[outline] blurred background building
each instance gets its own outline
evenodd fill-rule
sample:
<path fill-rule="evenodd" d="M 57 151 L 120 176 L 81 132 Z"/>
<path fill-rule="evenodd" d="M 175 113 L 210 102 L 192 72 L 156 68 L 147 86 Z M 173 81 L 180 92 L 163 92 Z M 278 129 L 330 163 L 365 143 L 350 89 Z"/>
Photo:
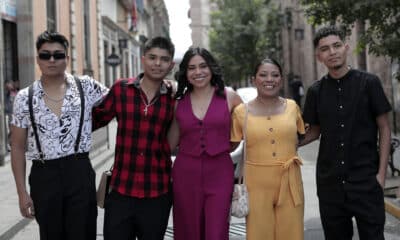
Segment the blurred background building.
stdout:
<path fill-rule="evenodd" d="M 326 74 L 326 70 L 324 66 L 316 61 L 313 40 L 316 29 L 307 22 L 304 9 L 299 0 L 270 0 L 278 7 L 281 17 L 280 39 L 281 53 L 281 60 L 286 80 L 283 93 L 285 97 L 294 97 L 289 85 L 295 78 L 300 81 L 306 90 L 315 81 L 319 79 Z M 400 87 L 395 75 L 399 68 L 399 63 L 391 61 L 389 57 L 377 57 L 369 53 L 367 49 L 360 52 L 356 52 L 357 44 L 361 34 L 365 30 L 365 26 L 357 21 L 351 30 L 351 34 L 348 40 L 351 49 L 348 59 L 348 64 L 355 68 L 373 73 L 381 79 L 384 90 L 394 109 L 391 119 L 394 132 L 396 131 L 399 125 L 398 120 L 396 116 L 399 109 L 400 97 Z M 218 7 L 209 0 L 190 0 L 190 6 L 189 17 L 192 21 L 191 25 L 193 45 L 209 48 L 210 13 Z M 244 80 L 245 84 L 249 84 L 247 80 Z M 304 96 L 301 101 L 304 102 Z"/>

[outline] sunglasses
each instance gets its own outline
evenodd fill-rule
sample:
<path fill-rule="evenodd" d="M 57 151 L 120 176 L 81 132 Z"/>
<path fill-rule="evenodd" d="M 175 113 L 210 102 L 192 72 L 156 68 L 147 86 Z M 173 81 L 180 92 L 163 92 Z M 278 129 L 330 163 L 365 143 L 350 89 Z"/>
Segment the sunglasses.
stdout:
<path fill-rule="evenodd" d="M 57 52 L 52 54 L 50 53 L 39 53 L 38 55 L 39 59 L 44 60 L 50 60 L 52 56 L 54 60 L 58 60 L 65 59 L 66 57 L 66 53 L 59 53 Z"/>

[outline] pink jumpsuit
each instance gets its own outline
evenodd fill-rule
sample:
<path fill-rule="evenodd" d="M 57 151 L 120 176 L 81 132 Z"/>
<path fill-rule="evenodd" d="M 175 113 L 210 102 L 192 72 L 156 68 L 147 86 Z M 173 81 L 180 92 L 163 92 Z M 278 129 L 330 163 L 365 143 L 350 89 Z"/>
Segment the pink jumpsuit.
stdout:
<path fill-rule="evenodd" d="M 176 116 L 180 130 L 179 152 L 173 166 L 172 174 L 173 182 L 173 200 L 174 240 L 229 240 L 229 216 L 234 177 L 233 165 L 229 154 L 230 148 L 230 134 L 231 118 L 226 99 L 214 94 L 203 121 L 199 119 L 193 113 L 189 94 L 179 101 L 176 111 Z"/>

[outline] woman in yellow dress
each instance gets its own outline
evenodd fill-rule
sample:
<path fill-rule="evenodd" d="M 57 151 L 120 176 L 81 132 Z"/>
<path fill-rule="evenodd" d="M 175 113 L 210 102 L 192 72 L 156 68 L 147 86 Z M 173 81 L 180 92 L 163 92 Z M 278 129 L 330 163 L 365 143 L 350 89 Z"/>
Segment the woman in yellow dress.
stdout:
<path fill-rule="evenodd" d="M 244 177 L 249 193 L 249 201 L 250 211 L 246 218 L 247 240 L 304 240 L 304 197 L 300 166 L 302 162 L 297 153 L 298 137 L 304 135 L 304 125 L 299 107 L 293 100 L 283 98 L 279 96 L 283 83 L 281 66 L 274 59 L 265 59 L 256 66 L 252 82 L 257 89 L 258 96 L 247 104 L 241 104 L 234 110 L 232 123 L 231 140 L 235 147 L 243 137 L 243 126 L 246 113 L 248 109 L 246 135 L 247 141 L 246 145 L 247 155 L 244 166 Z"/>

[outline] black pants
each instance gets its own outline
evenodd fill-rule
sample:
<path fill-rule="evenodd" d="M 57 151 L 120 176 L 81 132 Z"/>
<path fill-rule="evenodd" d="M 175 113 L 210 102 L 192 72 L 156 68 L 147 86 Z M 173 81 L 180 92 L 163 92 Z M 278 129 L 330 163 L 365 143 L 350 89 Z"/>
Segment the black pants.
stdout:
<path fill-rule="evenodd" d="M 95 173 L 92 167 L 87 153 L 83 153 L 43 162 L 38 161 L 33 161 L 29 180 L 31 191 L 31 195 L 35 210 L 35 217 L 39 225 L 41 240 L 96 240 L 97 213 L 95 181 Z"/>
<path fill-rule="evenodd" d="M 354 217 L 356 221 L 360 240 L 384 240 L 384 230 L 385 216 L 383 190 L 377 182 L 376 185 L 372 191 L 358 192 L 351 192 L 345 194 L 344 202 L 333 202 L 328 199 L 324 200 L 319 199 L 320 214 L 326 240 L 351 240 L 353 235 L 353 227 L 352 218 Z"/>
<path fill-rule="evenodd" d="M 122 195 L 114 191 L 112 191 L 106 198 L 105 203 L 104 236 L 104 240 L 131 240 L 136 238 L 140 240 L 163 240 L 166 229 L 168 224 L 168 220 L 172 203 L 172 198 L 171 193 L 166 194 L 156 198 L 147 198 L 141 199 Z"/>

